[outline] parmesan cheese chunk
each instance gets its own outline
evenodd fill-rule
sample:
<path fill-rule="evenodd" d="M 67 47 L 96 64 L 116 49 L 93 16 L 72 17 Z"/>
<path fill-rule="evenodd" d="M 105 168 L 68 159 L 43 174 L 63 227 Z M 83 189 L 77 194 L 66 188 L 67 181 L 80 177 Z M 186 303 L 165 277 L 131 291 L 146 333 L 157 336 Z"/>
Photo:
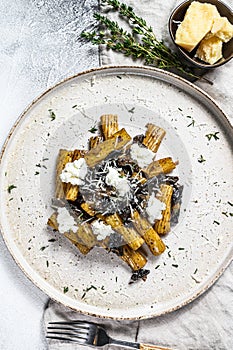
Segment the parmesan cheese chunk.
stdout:
<path fill-rule="evenodd" d="M 191 52 L 206 35 L 209 31 L 210 32 L 215 18 L 219 18 L 220 16 L 216 7 L 216 6 L 212 5 L 208 3 L 202 3 L 195 1 L 189 6 L 184 18 L 184 19 L 179 26 L 176 32 L 175 42 L 180 46 L 187 50 L 187 51 Z"/>
<path fill-rule="evenodd" d="M 221 18 L 216 18 L 213 23 L 213 25 L 211 31 L 212 34 L 220 39 L 224 42 L 226 42 L 230 41 L 233 37 L 233 26 L 228 20 L 226 17 L 219 17 Z"/>
<path fill-rule="evenodd" d="M 208 34 L 201 42 L 198 48 L 195 56 L 199 58 L 201 60 L 210 64 L 214 64 L 222 58 L 222 47 L 223 43 L 222 40 L 217 37 L 210 34 Z"/>

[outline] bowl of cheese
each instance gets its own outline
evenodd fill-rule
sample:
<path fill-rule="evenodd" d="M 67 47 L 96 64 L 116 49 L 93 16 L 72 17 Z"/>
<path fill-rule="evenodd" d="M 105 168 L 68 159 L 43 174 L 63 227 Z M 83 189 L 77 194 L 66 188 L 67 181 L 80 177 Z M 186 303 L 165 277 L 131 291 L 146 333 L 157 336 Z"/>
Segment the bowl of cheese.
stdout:
<path fill-rule="evenodd" d="M 177 47 L 180 53 L 191 66 L 207 69 L 214 68 L 224 64 L 230 60 L 233 56 L 233 12 L 229 7 L 220 1 L 214 0 L 203 0 L 195 1 L 189 0 L 180 4 L 172 13 L 169 20 L 169 30 L 173 41 Z"/>

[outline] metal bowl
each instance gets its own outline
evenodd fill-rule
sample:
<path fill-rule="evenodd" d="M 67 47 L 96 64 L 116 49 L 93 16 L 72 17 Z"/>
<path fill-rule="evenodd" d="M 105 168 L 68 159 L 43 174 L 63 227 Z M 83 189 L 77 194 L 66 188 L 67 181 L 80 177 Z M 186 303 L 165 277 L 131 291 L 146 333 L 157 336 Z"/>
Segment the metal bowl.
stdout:
<path fill-rule="evenodd" d="M 186 51 L 186 50 L 175 43 L 175 34 L 178 28 L 179 22 L 183 21 L 186 12 L 189 6 L 193 0 L 189 0 L 182 3 L 177 7 L 173 11 L 169 19 L 169 29 L 171 37 L 174 43 L 178 49 L 178 51 L 183 57 L 190 66 L 203 69 L 210 69 L 215 68 L 224 64 L 230 60 L 233 56 L 233 38 L 228 42 L 223 44 L 223 58 L 214 64 L 206 63 L 195 57 L 196 49 L 191 52 Z M 233 13 L 231 9 L 226 5 L 222 2 L 217 0 L 198 0 L 199 2 L 204 3 L 209 3 L 214 5 L 217 7 L 218 11 L 222 17 L 226 17 L 232 25 L 233 23 Z"/>

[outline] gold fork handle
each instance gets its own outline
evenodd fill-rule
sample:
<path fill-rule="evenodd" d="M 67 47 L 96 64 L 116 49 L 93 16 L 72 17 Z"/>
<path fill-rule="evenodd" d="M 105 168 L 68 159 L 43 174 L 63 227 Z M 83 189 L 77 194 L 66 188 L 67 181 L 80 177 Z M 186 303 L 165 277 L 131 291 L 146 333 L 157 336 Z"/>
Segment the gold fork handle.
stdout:
<path fill-rule="evenodd" d="M 162 347 L 153 345 L 145 344 L 141 343 L 140 346 L 140 350 L 173 350 L 171 349 Z"/>

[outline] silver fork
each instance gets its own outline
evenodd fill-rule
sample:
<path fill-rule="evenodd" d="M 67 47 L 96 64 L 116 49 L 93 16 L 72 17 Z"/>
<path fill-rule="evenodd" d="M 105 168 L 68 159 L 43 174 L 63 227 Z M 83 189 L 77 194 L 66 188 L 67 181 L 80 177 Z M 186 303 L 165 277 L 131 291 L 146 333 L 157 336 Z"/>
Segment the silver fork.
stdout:
<path fill-rule="evenodd" d="M 100 347 L 109 344 L 119 345 L 125 348 L 126 347 L 134 349 L 149 350 L 155 350 L 153 349 L 162 350 L 172 350 L 170 349 L 158 346 L 140 343 L 130 342 L 118 340 L 109 337 L 104 328 L 94 323 L 90 323 L 85 321 L 65 321 L 63 322 L 49 322 L 49 326 L 47 328 L 47 334 L 46 338 L 78 343 L 81 345 L 90 345 L 96 347 Z"/>

